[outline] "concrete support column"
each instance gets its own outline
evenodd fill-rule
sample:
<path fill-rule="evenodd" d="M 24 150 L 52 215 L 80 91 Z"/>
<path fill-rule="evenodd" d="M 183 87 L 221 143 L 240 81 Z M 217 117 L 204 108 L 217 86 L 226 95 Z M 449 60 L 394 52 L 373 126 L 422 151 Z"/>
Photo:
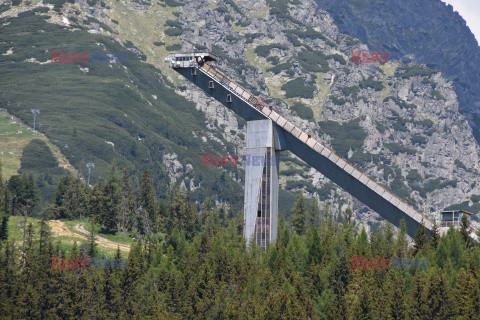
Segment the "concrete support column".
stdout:
<path fill-rule="evenodd" d="M 278 208 L 278 165 L 279 161 L 276 149 L 273 122 L 270 120 L 256 120 L 247 122 L 246 147 L 246 156 L 243 161 L 246 167 L 245 180 L 244 223 L 244 237 L 249 241 L 254 240 L 259 247 L 265 248 L 270 244 L 275 242 L 277 234 Z"/>

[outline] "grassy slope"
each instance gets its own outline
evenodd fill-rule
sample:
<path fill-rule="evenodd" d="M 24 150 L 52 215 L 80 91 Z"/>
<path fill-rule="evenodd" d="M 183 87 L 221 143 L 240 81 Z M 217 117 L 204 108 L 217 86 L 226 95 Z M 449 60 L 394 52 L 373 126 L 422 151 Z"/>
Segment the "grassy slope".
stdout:
<path fill-rule="evenodd" d="M 0 99 L 0 105 L 31 126 L 32 120 L 30 109 L 34 107 L 41 110 L 39 127 L 60 149 L 71 163 L 85 175 L 85 162 L 95 162 L 96 166 L 92 179 L 94 183 L 106 176 L 107 168 L 115 157 L 120 165 L 126 164 L 133 173 L 139 173 L 145 168 L 150 168 L 158 191 L 162 196 L 167 192 L 169 179 L 161 162 L 163 154 L 176 153 L 183 164 L 191 163 L 194 169 L 201 169 L 195 175 L 194 184 L 204 186 L 191 194 L 201 200 L 210 195 L 212 189 L 225 200 L 240 203 L 240 186 L 216 168 L 201 167 L 201 153 L 221 154 L 234 151 L 233 146 L 226 146 L 230 151 L 225 151 L 225 147 L 214 141 L 202 142 L 200 136 L 207 136 L 203 114 L 195 109 L 194 105 L 175 93 L 165 85 L 165 79 L 158 69 L 139 60 L 136 55 L 130 52 L 127 65 L 87 63 L 88 73 L 76 64 L 43 64 L 25 61 L 32 58 L 43 63 L 51 59 L 51 51 L 58 50 L 65 52 L 128 52 L 126 48 L 109 38 L 80 29 L 73 31 L 69 28 L 47 23 L 41 16 L 26 13 L 16 18 L 2 19 L 9 24 L 4 26 L 0 38 L 0 53 L 12 50 L 13 54 L 0 56 L 0 85 L 6 93 Z M 114 148 L 106 142 L 114 142 Z M 198 137 L 192 136 L 193 131 Z"/>
<path fill-rule="evenodd" d="M 10 118 L 4 113 L 0 113 L 0 161 L 2 164 L 3 178 L 8 179 L 20 169 L 20 158 L 24 148 L 35 136 L 33 132 L 28 128 L 16 122 Z"/>
<path fill-rule="evenodd" d="M 21 248 L 23 241 L 23 230 L 24 218 L 20 216 L 12 216 L 9 220 L 8 227 L 9 237 L 8 241 L 15 241 L 17 248 Z M 78 237 L 73 236 L 57 235 L 49 228 L 53 243 L 61 242 L 60 247 L 67 252 L 71 252 L 72 246 L 75 241 L 79 247 L 82 243 L 86 245 L 87 241 Z M 83 225 L 88 231 L 91 225 L 85 221 L 72 221 L 62 220 L 68 228 L 68 231 L 83 236 L 83 234 L 75 230 L 74 226 L 78 224 Z M 135 241 L 131 238 L 118 235 L 115 236 L 103 234 L 99 234 L 100 236 L 112 241 L 132 245 Z M 102 246 L 97 246 L 99 256 L 113 257 L 116 251 L 115 249 Z M 31 222 L 35 230 L 34 241 L 39 241 L 39 235 L 40 221 L 41 220 L 29 217 L 27 220 L 27 225 Z M 129 252 L 121 251 L 122 256 L 126 257 Z"/>

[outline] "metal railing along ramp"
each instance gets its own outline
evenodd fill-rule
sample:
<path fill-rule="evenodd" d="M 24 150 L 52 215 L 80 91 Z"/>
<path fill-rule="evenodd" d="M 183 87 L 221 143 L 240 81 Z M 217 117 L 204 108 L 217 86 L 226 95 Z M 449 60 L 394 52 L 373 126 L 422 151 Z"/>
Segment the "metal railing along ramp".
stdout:
<path fill-rule="evenodd" d="M 367 206 L 398 227 L 404 218 L 407 228 L 407 233 L 414 238 L 418 228 L 422 223 L 427 229 L 428 234 L 433 229 L 434 223 L 428 218 L 365 175 L 324 145 L 316 140 L 276 112 L 268 105 L 221 72 L 206 64 L 203 60 L 195 58 L 176 63 L 173 56 L 170 60 L 171 65 L 175 70 L 226 106 L 247 120 L 271 119 L 273 122 L 285 148 L 293 153 Z M 183 54 L 188 57 L 194 54 Z"/>

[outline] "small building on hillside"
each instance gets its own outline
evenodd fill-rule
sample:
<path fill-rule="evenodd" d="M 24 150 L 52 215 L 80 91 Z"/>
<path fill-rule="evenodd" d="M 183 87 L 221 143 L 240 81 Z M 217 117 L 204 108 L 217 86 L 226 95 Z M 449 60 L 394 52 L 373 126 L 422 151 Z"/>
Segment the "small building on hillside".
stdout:
<path fill-rule="evenodd" d="M 449 228 L 450 226 L 459 227 L 460 227 L 461 223 L 461 219 L 463 215 L 466 215 L 469 221 L 470 221 L 471 213 L 467 212 L 463 210 L 451 210 L 447 211 L 442 211 L 441 214 L 440 227 L 443 228 Z"/>

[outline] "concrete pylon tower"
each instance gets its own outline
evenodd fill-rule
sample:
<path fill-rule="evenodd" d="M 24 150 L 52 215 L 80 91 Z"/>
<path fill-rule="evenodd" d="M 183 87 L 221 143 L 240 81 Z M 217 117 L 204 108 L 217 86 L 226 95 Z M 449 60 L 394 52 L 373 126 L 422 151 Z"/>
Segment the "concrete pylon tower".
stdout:
<path fill-rule="evenodd" d="M 244 236 L 247 241 L 254 240 L 259 247 L 265 248 L 271 243 L 275 242 L 277 234 L 278 206 L 278 154 L 275 142 L 275 133 L 273 124 L 271 120 L 256 120 L 247 122 L 246 149 L 246 156 L 243 162 L 246 164 L 245 183 L 244 220 Z"/>

